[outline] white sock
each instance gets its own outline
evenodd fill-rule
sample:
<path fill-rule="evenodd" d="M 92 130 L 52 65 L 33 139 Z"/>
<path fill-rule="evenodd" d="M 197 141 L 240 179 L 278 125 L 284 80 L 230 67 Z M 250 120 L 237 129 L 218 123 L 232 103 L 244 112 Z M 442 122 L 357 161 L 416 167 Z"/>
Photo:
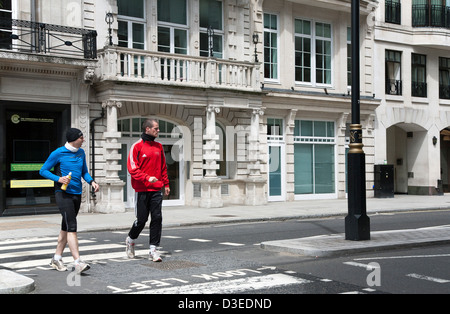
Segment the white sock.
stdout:
<path fill-rule="evenodd" d="M 55 253 L 54 258 L 54 260 L 57 261 L 61 260 L 62 256 L 60 255 L 56 255 Z"/>
<path fill-rule="evenodd" d="M 156 250 L 156 246 L 154 245 L 150 245 L 150 252 L 155 252 Z"/>
<path fill-rule="evenodd" d="M 79 258 L 73 261 L 75 262 L 73 263 L 78 264 L 80 262 L 80 258 Z"/>
<path fill-rule="evenodd" d="M 126 242 L 130 244 L 134 244 L 135 242 L 136 241 L 132 239 L 128 236 L 126 240 Z"/>

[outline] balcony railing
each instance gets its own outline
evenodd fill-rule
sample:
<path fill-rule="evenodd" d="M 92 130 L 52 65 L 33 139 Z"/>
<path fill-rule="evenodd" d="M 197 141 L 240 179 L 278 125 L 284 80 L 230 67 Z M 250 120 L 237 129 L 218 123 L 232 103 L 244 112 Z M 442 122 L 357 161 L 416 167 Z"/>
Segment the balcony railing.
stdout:
<path fill-rule="evenodd" d="M 450 99 L 450 85 L 446 85 L 440 84 L 439 87 L 439 98 L 442 99 Z"/>
<path fill-rule="evenodd" d="M 97 35 L 96 31 L 50 24 L 4 18 L 0 18 L 0 49 L 29 53 L 47 54 L 57 56 L 91 59 L 97 59 L 97 48 L 96 41 Z"/>
<path fill-rule="evenodd" d="M 386 94 L 393 95 L 402 95 L 402 82 L 403 81 L 399 80 L 386 79 L 386 90 L 385 88 Z"/>
<path fill-rule="evenodd" d="M 193 56 L 155 52 L 117 47 L 109 47 L 99 51 L 100 77 L 101 80 L 113 80 L 148 83 L 165 84 L 207 88 L 205 87 L 250 91 L 260 91 L 259 76 L 259 64 Z"/>
<path fill-rule="evenodd" d="M 412 5 L 412 23 L 413 27 L 435 27 L 450 28 L 450 7 L 443 5 L 436 5 L 423 4 L 419 5 Z"/>
<path fill-rule="evenodd" d="M 421 82 L 412 82 L 412 96 L 419 97 L 427 97 L 427 83 Z"/>
<path fill-rule="evenodd" d="M 392 0 L 387 0 L 385 3 L 385 20 L 387 23 L 400 24 L 401 24 L 401 3 L 397 2 L 393 2 Z"/>

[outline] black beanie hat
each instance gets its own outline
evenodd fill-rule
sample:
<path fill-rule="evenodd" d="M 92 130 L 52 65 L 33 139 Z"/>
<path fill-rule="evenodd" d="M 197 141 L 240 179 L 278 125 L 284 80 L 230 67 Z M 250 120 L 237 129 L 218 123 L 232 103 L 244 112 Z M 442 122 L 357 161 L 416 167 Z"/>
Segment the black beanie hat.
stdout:
<path fill-rule="evenodd" d="M 66 136 L 67 142 L 72 142 L 76 140 L 82 136 L 83 136 L 83 134 L 80 129 L 75 128 L 71 128 L 67 131 Z"/>

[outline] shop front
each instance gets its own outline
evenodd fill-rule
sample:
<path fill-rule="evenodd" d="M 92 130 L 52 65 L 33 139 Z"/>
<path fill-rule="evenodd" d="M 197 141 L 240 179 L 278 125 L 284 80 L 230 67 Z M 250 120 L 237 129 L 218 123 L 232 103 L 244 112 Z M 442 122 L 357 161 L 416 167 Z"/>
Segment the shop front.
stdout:
<path fill-rule="evenodd" d="M 55 203 L 53 181 L 42 178 L 39 174 L 39 170 L 51 152 L 58 147 L 64 144 L 63 135 L 70 121 L 70 106 L 64 105 L 51 105 L 2 101 L 0 105 L 1 133 L 0 148 L 2 152 L 0 158 L 2 169 L 0 176 L 2 187 L 0 193 L 0 216 L 10 216 L 34 214 L 53 213 L 58 211 Z"/>

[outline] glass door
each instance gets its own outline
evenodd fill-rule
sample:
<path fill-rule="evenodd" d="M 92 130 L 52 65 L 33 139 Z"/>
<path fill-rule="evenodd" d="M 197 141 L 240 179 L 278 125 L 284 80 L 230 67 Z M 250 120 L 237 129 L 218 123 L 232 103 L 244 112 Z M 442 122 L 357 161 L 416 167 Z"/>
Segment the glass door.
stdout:
<path fill-rule="evenodd" d="M 5 113 L 6 122 L 5 147 L 5 162 L 3 166 L 4 176 L 4 194 L 5 199 L 3 215 L 15 215 L 49 213 L 57 212 L 54 196 L 54 182 L 40 176 L 39 171 L 51 152 L 58 147 L 60 128 L 57 122 L 61 120 L 61 113 L 56 112 L 21 110 L 7 109 Z"/>
<path fill-rule="evenodd" d="M 284 201 L 285 199 L 284 160 L 284 144 L 280 143 L 275 144 L 269 144 L 269 174 L 268 191 L 269 189 L 268 201 Z"/>

